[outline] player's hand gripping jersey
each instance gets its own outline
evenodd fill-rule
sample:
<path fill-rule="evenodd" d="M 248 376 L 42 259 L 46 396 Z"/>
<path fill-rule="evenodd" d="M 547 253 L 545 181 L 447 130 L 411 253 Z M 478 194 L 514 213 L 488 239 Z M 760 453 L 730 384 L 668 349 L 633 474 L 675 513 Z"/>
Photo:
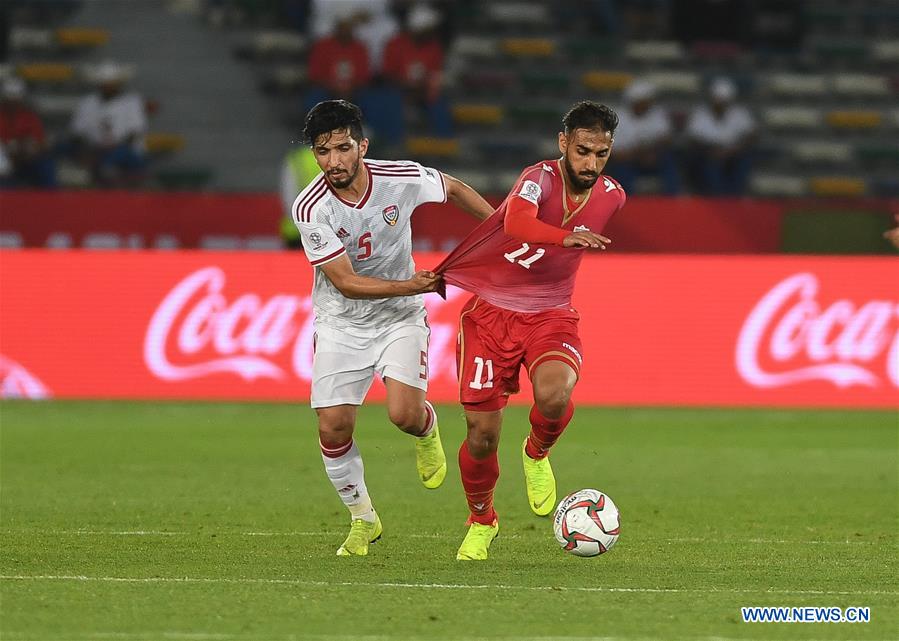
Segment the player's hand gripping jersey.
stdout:
<path fill-rule="evenodd" d="M 577 270 L 584 253 L 583 249 L 562 247 L 561 245 L 524 243 L 506 234 L 504 228 L 508 208 L 512 198 L 522 198 L 538 206 L 537 218 L 544 223 L 572 232 L 586 230 L 599 234 L 611 216 L 624 205 L 626 196 L 619 184 L 609 177 L 601 176 L 575 209 L 569 210 L 562 173 L 564 169 L 560 160 L 545 160 L 525 169 L 513 189 L 494 214 L 478 226 L 434 271 L 443 274 L 446 282 L 475 293 L 491 304 L 514 311 L 530 312 L 570 306 Z"/>
<path fill-rule="evenodd" d="M 415 272 L 412 250 L 410 219 L 415 208 L 424 203 L 446 201 L 446 189 L 441 172 L 410 161 L 392 162 L 365 160 L 362 170 L 367 171 L 369 180 L 367 192 L 358 203 L 347 202 L 335 193 L 323 175 L 319 174 L 297 197 L 293 206 L 293 216 L 301 235 L 303 247 L 311 264 L 317 267 L 346 254 L 357 274 L 391 280 L 409 279 Z M 312 297 L 317 322 L 340 328 L 352 327 L 364 331 L 380 332 L 391 323 L 425 317 L 422 295 L 414 296 L 365 300 L 347 299 L 331 282 L 321 270 L 316 269 Z"/>

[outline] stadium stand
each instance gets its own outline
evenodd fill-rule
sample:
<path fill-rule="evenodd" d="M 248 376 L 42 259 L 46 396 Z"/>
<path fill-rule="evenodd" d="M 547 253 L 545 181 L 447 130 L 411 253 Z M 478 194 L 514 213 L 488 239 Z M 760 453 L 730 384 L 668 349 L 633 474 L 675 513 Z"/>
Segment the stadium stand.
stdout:
<path fill-rule="evenodd" d="M 731 78 L 739 88 L 739 100 L 751 109 L 760 125 L 748 190 L 752 195 L 897 195 L 899 110 L 894 107 L 899 89 L 899 9 L 890 1 L 849 2 L 801 0 L 794 34 L 777 34 L 777 21 L 756 19 L 743 34 L 721 40 L 697 34 L 684 35 L 673 17 L 665 31 L 634 32 L 623 20 L 609 25 L 600 39 L 589 32 L 593 17 L 571 27 L 571 16 L 550 1 L 432 3 L 443 12 L 447 35 L 446 85 L 455 126 L 453 139 L 435 138 L 419 118 L 409 117 L 406 141 L 375 140 L 374 153 L 388 147 L 422 159 L 438 158 L 446 171 L 481 175 L 477 182 L 493 193 L 508 189 L 508 176 L 525 161 L 550 153 L 561 114 L 576 100 L 589 97 L 622 108 L 622 92 L 636 78 L 655 85 L 659 103 L 672 114 L 675 151 L 683 158 L 687 151 L 685 117 L 703 98 L 710 82 L 721 75 Z M 140 20 L 114 2 L 73 3 L 52 20 L 23 10 L 13 15 L 9 59 L 2 68 L 27 80 L 33 103 L 55 133 L 63 132 L 75 100 L 90 84 L 89 65 L 107 57 L 135 65 L 134 86 L 160 106 L 151 123 L 150 148 L 167 152 L 154 161 L 154 186 L 198 184 L 203 176 L 214 189 L 271 189 L 276 181 L 278 163 L 297 134 L 308 84 L 307 61 L 311 37 L 312 2 L 304 15 L 290 9 L 304 3 L 188 0 L 141 3 Z M 395 9 L 400 22 L 413 2 L 396 2 Z M 657 191 L 657 182 L 641 180 L 638 190 Z M 140 46 L 142 42 L 164 42 L 167 47 Z M 179 65 L 179 74 L 167 73 L 173 63 Z M 185 180 L 172 179 L 182 168 Z M 670 2 L 672 13 L 684 3 Z"/>

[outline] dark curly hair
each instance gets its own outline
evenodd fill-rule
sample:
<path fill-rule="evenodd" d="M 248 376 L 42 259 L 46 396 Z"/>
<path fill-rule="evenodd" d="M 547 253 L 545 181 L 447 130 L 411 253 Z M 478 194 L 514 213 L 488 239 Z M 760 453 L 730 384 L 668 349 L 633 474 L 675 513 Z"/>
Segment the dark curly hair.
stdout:
<path fill-rule="evenodd" d="M 303 139 L 306 144 L 313 146 L 318 137 L 336 130 L 348 130 L 350 137 L 358 142 L 363 139 L 362 121 L 363 117 L 361 109 L 357 106 L 345 100 L 330 100 L 317 103 L 308 113 L 305 119 L 303 133 Z"/>
<path fill-rule="evenodd" d="M 610 107 L 591 101 L 580 101 L 571 107 L 562 120 L 565 135 L 570 135 L 575 129 L 599 130 L 609 132 L 613 137 L 619 121 L 617 114 Z"/>

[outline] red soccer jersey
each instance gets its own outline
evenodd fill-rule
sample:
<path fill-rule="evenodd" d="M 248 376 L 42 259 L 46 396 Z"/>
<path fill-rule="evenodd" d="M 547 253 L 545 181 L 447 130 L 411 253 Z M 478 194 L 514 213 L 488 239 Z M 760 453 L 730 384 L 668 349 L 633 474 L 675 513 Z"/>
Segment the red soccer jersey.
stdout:
<path fill-rule="evenodd" d="M 340 93 L 353 90 L 368 83 L 370 76 L 368 54 L 363 44 L 357 41 L 343 42 L 333 37 L 328 37 L 320 40 L 314 44 L 310 53 L 308 67 L 309 78 L 313 82 Z"/>
<path fill-rule="evenodd" d="M 521 197 L 537 204 L 539 221 L 573 232 L 585 229 L 599 234 L 611 216 L 623 206 L 626 199 L 625 192 L 617 182 L 606 176 L 601 176 L 576 210 L 570 211 L 568 207 L 561 160 L 547 160 L 535 164 L 524 170 L 513 189 L 497 210 L 466 237 L 434 271 L 443 274 L 446 282 L 472 292 L 491 304 L 514 311 L 531 312 L 570 306 L 576 274 L 585 250 L 548 244 L 527 244 L 504 233 L 504 220 L 510 198 Z"/>
<path fill-rule="evenodd" d="M 398 34 L 387 45 L 384 58 L 384 72 L 392 80 L 399 83 L 419 84 L 425 82 L 429 76 L 440 72 L 443 67 L 443 53 L 440 43 L 436 39 L 418 43 L 406 34 Z"/>

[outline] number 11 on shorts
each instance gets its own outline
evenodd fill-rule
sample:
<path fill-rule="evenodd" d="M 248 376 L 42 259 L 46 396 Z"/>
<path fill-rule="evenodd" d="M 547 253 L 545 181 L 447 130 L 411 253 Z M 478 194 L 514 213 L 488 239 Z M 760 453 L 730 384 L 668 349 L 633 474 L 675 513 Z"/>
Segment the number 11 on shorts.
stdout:
<path fill-rule="evenodd" d="M 486 360 L 479 356 L 474 358 L 475 370 L 474 378 L 469 384 L 470 388 L 479 390 L 493 388 L 493 364 L 491 359 Z M 486 368 L 486 380 L 481 381 L 484 375 Z"/>

